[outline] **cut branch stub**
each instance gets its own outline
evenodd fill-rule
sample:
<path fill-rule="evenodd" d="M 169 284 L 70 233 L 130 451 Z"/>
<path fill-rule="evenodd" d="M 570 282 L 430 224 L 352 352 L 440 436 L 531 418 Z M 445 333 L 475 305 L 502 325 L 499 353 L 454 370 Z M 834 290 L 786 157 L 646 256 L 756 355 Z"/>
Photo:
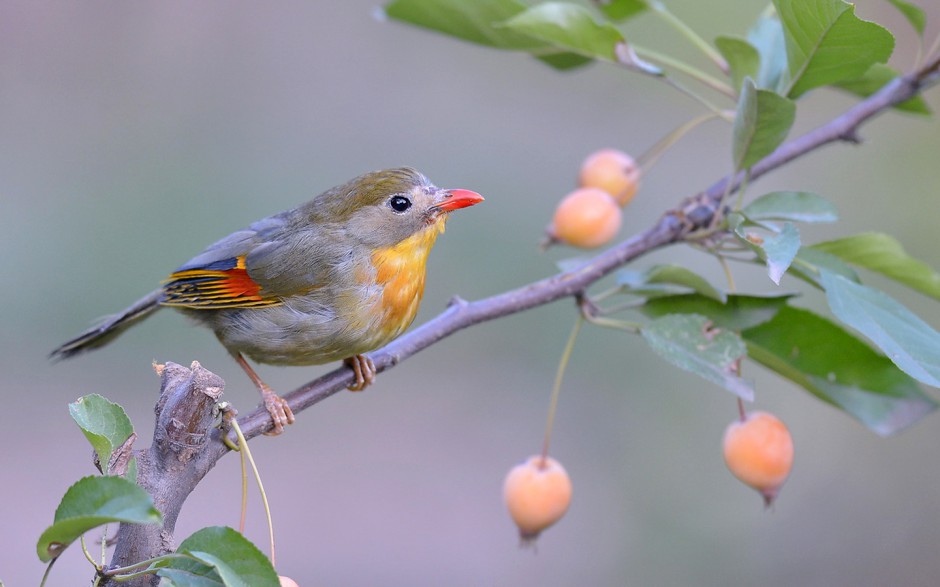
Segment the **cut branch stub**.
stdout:
<path fill-rule="evenodd" d="M 153 444 L 149 449 L 134 451 L 138 464 L 138 484 L 153 497 L 154 503 L 163 515 L 164 526 L 149 525 L 121 524 L 117 534 L 117 544 L 111 563 L 113 567 L 121 567 L 168 553 L 175 549 L 173 534 L 179 513 L 187 497 L 224 452 L 219 450 L 220 435 L 215 427 L 217 420 L 215 406 L 223 392 L 224 382 L 220 377 L 202 367 L 197 361 L 188 368 L 172 363 L 155 367 L 161 378 L 161 394 L 156 406 L 156 425 Z M 136 586 L 157 585 L 160 581 L 155 575 L 120 584 Z"/>

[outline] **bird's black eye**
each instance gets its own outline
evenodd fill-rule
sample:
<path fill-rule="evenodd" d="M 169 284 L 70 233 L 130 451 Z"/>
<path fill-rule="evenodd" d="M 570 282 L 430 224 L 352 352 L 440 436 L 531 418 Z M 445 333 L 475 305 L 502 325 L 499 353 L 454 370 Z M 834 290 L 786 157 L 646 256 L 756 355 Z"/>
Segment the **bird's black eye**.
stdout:
<path fill-rule="evenodd" d="M 394 211 L 398 213 L 402 213 L 411 207 L 412 203 L 410 199 L 401 195 L 397 195 L 392 197 L 389 201 L 389 205 Z"/>

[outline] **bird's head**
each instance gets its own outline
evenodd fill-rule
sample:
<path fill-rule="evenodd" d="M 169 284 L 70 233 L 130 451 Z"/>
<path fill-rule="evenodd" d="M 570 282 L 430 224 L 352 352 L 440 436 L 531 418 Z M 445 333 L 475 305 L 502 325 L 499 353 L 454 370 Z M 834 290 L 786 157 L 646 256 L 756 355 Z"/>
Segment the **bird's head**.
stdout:
<path fill-rule="evenodd" d="M 459 189 L 444 189 L 436 187 L 422 174 L 413 168 L 403 167 L 367 173 L 328 191 L 310 203 L 317 204 L 330 220 L 341 223 L 349 235 L 374 248 L 384 248 L 393 246 L 424 231 L 431 231 L 435 237 L 443 228 L 449 212 L 474 205 L 483 201 L 483 197 L 474 191 Z"/>

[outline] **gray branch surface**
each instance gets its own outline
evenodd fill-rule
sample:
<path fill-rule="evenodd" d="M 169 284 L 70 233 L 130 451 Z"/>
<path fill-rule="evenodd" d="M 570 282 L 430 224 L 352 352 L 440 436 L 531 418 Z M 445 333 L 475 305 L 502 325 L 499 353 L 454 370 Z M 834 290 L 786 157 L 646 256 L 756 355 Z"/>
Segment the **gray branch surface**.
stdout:
<path fill-rule="evenodd" d="M 222 439 L 213 409 L 225 382 L 195 362 L 190 369 L 168 362 L 163 372 L 154 443 L 149 449 L 134 451 L 138 461 L 138 483 L 153 496 L 157 507 L 164 514 L 164 527 L 121 524 L 112 566 L 123 566 L 172 551 L 175 523 L 183 502 L 218 460 L 229 451 Z M 712 226 L 723 213 L 723 196 L 737 191 L 744 180 L 744 173 L 726 177 L 665 213 L 656 224 L 573 269 L 501 294 L 470 302 L 455 298 L 444 312 L 370 355 L 379 371 L 389 369 L 411 356 L 464 328 L 580 294 L 594 283 L 630 261 L 653 250 L 681 241 L 692 232 Z M 940 81 L 940 55 L 916 72 L 897 79 L 826 124 L 784 144 L 750 169 L 749 182 L 825 145 L 838 141 L 858 143 L 858 128 L 872 118 Z M 351 370 L 343 366 L 284 395 L 295 415 L 347 387 L 355 379 Z M 237 420 L 246 438 L 256 437 L 273 427 L 268 413 L 261 407 Z M 155 585 L 159 582 L 144 578 L 128 583 L 132 585 Z"/>

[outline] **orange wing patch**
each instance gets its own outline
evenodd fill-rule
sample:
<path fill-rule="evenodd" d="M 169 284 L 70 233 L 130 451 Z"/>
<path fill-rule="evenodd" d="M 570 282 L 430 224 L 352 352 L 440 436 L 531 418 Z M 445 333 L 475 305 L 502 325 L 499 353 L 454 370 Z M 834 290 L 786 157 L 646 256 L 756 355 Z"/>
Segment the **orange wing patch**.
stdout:
<path fill-rule="evenodd" d="M 183 268 L 171 274 L 164 284 L 161 305 L 200 309 L 216 309 L 262 307 L 281 304 L 280 300 L 263 296 L 259 285 L 252 280 L 245 267 L 245 256 L 240 256 L 201 266 Z"/>

